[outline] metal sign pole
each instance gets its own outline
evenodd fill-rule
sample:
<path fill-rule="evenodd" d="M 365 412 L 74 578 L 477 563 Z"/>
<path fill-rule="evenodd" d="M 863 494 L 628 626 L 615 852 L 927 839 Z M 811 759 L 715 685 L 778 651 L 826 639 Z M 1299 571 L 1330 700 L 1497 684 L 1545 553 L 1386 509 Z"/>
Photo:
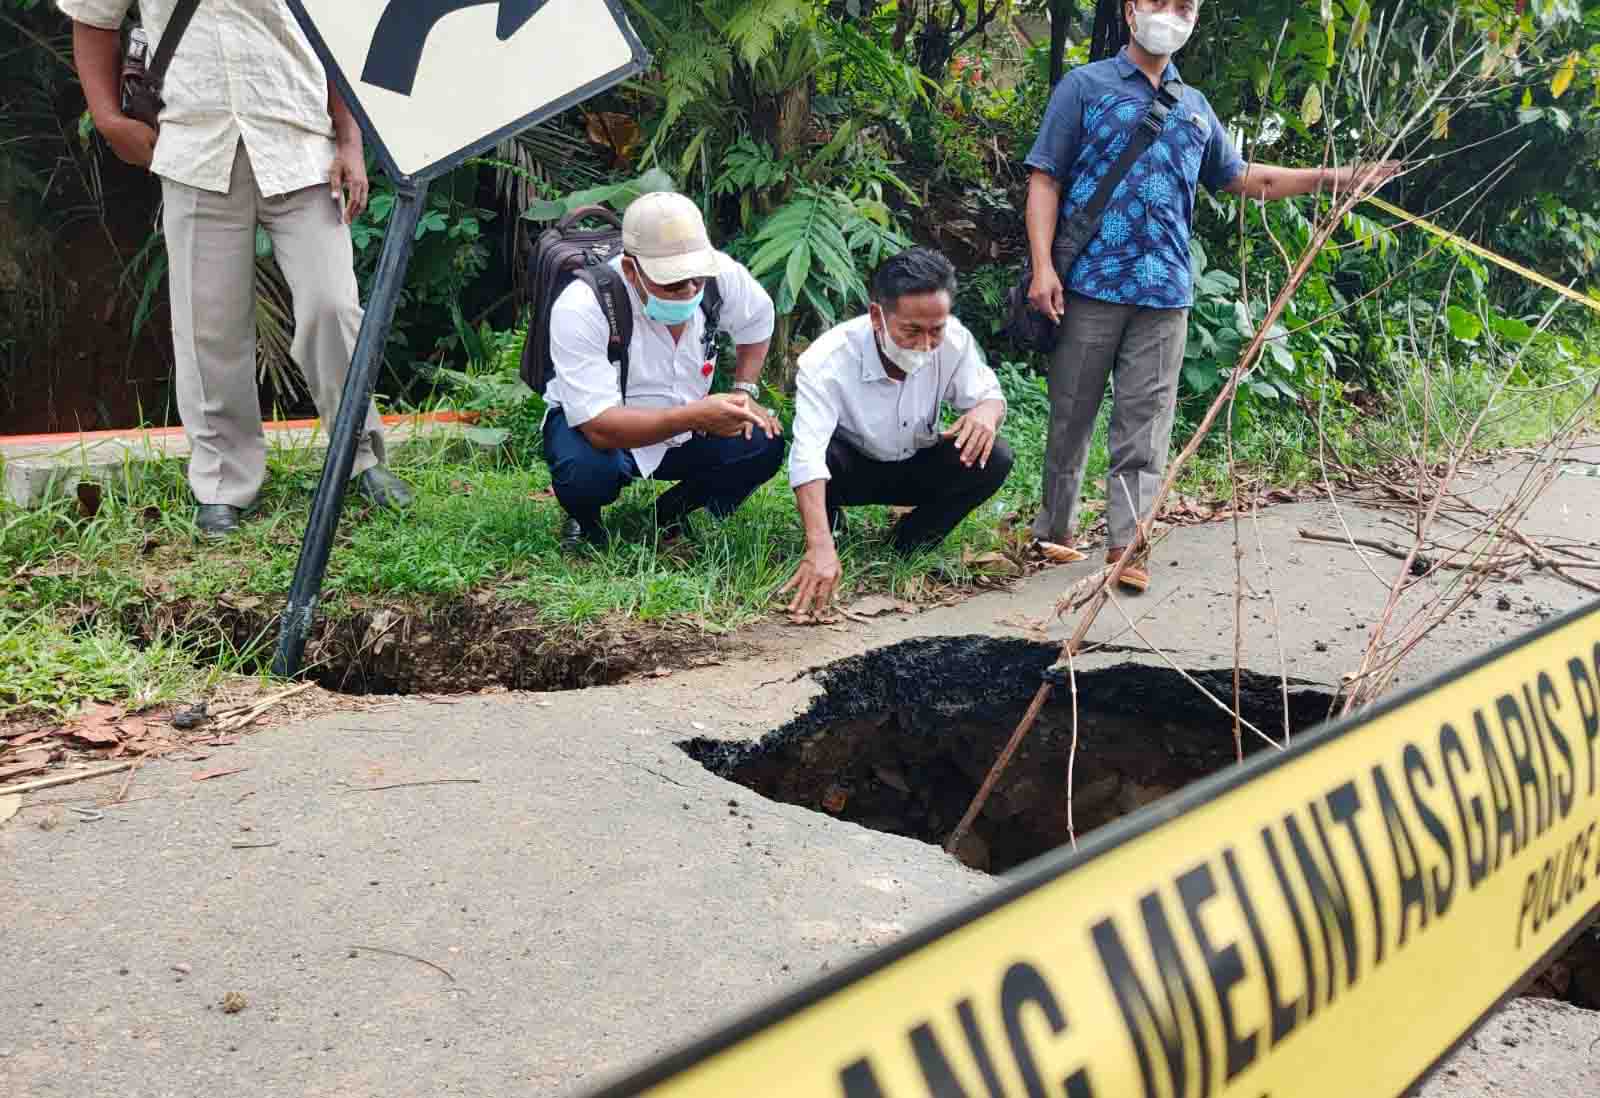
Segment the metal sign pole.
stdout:
<path fill-rule="evenodd" d="M 293 677 L 299 671 L 372 394 L 424 204 L 427 182 L 405 184 L 399 187 L 334 425 L 286 606 L 281 617 L 279 643 L 272 670 L 279 677 Z"/>

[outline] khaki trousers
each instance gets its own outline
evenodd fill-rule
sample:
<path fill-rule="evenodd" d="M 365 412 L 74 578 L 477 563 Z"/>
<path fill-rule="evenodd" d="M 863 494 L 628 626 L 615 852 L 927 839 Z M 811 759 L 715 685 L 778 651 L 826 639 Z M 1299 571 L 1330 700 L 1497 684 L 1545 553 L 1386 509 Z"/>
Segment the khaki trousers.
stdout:
<path fill-rule="evenodd" d="M 319 416 L 329 429 L 335 419 L 363 315 L 354 274 L 352 239 L 325 184 L 270 198 L 262 196 L 242 142 L 237 149 L 228 192 L 222 195 L 163 179 L 164 212 L 179 413 L 191 446 L 188 481 L 198 503 L 248 507 L 255 501 L 265 477 L 266 446 L 258 394 L 256 362 L 255 234 L 258 223 L 271 236 L 275 258 L 292 292 L 295 331 L 290 352 L 307 379 Z M 383 460 L 381 424 L 374 404 L 369 408 L 353 471 L 358 474 Z"/>
<path fill-rule="evenodd" d="M 1060 342 L 1051 363 L 1048 381 L 1051 413 L 1043 479 L 1043 507 L 1032 527 L 1034 537 L 1070 545 L 1087 458 L 1108 377 L 1113 391 L 1107 487 L 1108 546 L 1121 548 L 1130 543 L 1141 520 L 1148 518 L 1165 471 L 1172 432 L 1179 373 L 1183 362 L 1187 335 L 1188 309 L 1153 309 L 1107 303 L 1069 293 Z"/>

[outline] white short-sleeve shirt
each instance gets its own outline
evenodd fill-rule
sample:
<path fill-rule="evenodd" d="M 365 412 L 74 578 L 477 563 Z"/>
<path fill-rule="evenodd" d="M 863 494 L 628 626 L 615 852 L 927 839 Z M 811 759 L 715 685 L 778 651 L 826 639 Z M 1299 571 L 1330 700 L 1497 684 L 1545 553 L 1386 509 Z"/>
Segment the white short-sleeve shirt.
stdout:
<path fill-rule="evenodd" d="M 973 334 L 953 316 L 947 321 L 944 342 L 937 348 L 933 362 L 899 382 L 886 373 L 869 316 L 862 316 L 838 325 L 823 335 L 800 356 L 789 468 L 792 487 L 830 478 L 826 460 L 827 447 L 836 434 L 867 457 L 882 462 L 903 461 L 940 441 L 940 411 L 943 402 L 962 412 L 988 400 L 1005 400 L 997 377 L 986 362 Z"/>
<path fill-rule="evenodd" d="M 261 193 L 268 198 L 328 182 L 335 148 L 326 72 L 284 0 L 202 0 L 174 54 L 163 84 L 164 109 L 152 169 L 159 176 L 203 190 L 226 194 L 238 144 L 242 139 Z M 132 0 L 57 0 L 61 11 L 76 21 L 105 30 L 120 29 Z M 139 9 L 153 55 L 175 7 L 175 0 L 140 0 Z"/>
<path fill-rule="evenodd" d="M 554 371 L 545 393 L 549 406 L 562 408 L 570 425 L 576 427 L 623 403 L 617 366 L 608 359 L 609 325 L 598 299 L 586 283 L 574 280 L 552 305 L 549 328 Z M 675 342 L 668 327 L 645 316 L 638 293 L 626 282 L 633 318 L 629 355 L 628 408 L 664 409 L 688 404 L 709 396 L 715 365 L 702 357 L 705 312 L 696 310 Z M 722 301 L 718 327 L 740 347 L 770 339 L 776 315 L 770 295 L 743 265 L 735 264 L 717 279 Z M 680 445 L 691 437 L 687 432 L 660 443 L 631 450 L 642 476 L 651 476 L 671 446 Z M 620 273 L 621 256 L 609 262 Z"/>

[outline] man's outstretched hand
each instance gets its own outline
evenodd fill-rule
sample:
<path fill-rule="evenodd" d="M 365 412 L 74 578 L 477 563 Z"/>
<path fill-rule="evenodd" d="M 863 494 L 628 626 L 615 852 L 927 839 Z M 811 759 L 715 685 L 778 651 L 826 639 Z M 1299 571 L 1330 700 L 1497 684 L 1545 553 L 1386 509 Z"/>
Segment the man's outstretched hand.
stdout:
<path fill-rule="evenodd" d="M 779 592 L 780 596 L 793 591 L 794 595 L 786 608 L 791 615 L 811 614 L 819 616 L 827 612 L 836 598 L 842 572 L 836 549 L 831 545 L 826 547 L 818 546 L 808 549 L 793 577 Z"/>

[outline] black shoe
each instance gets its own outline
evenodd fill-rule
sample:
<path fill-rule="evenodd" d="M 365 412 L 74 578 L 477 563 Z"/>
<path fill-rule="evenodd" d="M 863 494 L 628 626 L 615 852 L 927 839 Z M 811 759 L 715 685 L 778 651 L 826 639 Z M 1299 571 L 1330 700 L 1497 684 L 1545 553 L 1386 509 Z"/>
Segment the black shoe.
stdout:
<path fill-rule="evenodd" d="M 200 504 L 196 509 L 195 524 L 202 534 L 209 537 L 225 537 L 238 531 L 240 524 L 241 508 L 223 504 Z"/>
<path fill-rule="evenodd" d="M 603 551 L 608 543 L 608 534 L 603 526 L 587 527 L 577 519 L 569 516 L 564 522 L 560 536 L 560 546 L 563 552 L 572 555 L 580 554 L 587 550 Z"/>
<path fill-rule="evenodd" d="M 402 511 L 413 503 L 414 497 L 412 489 L 384 465 L 380 464 L 368 469 L 356 478 L 357 491 L 378 507 Z"/>

